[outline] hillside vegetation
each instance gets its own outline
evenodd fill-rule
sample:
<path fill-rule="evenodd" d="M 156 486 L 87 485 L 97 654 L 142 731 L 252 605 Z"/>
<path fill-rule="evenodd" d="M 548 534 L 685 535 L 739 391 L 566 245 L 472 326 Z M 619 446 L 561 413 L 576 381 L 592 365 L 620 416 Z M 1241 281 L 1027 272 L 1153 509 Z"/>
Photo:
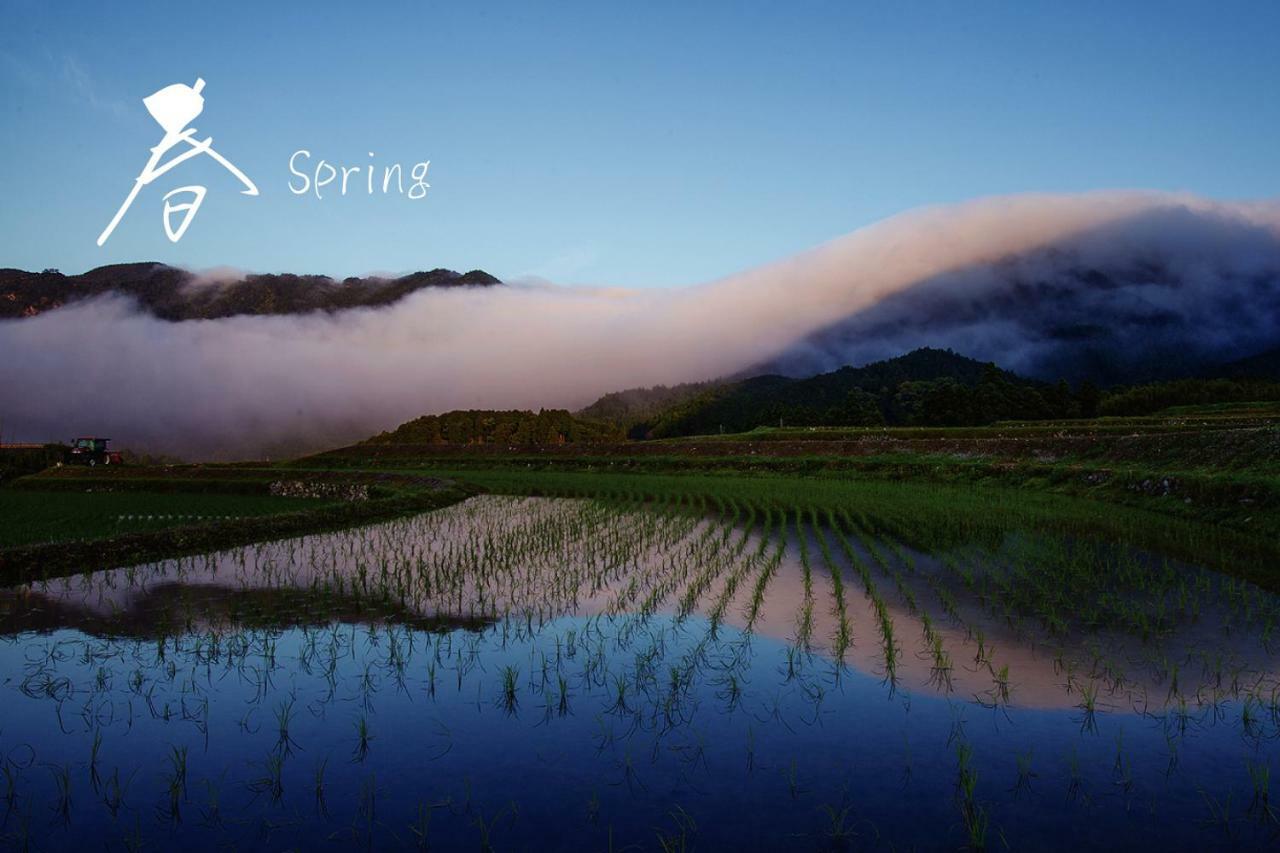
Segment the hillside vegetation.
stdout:
<path fill-rule="evenodd" d="M 719 386 L 666 409 L 645 425 L 646 437 L 658 438 L 745 431 L 764 426 L 963 426 L 987 424 L 999 420 L 1073 417 L 1093 413 L 1097 394 L 1087 387 L 1074 394 L 1063 384 L 1052 386 L 1026 380 L 991 364 L 970 359 L 947 350 L 922 348 L 900 357 L 856 368 L 847 367 L 801 380 L 775 375 L 755 377 Z"/>
<path fill-rule="evenodd" d="M 945 350 L 922 348 L 896 358 L 800 379 L 768 374 L 739 380 L 631 390 L 607 395 L 578 414 L 618 426 L 635 440 L 746 432 L 764 427 L 974 427 L 1009 421 L 1053 421 L 1107 416 L 1144 416 L 1177 407 L 1280 401 L 1280 383 L 1258 378 L 1195 378 L 1101 390 L 1086 382 L 1072 389 L 1066 382 L 1047 383 L 1026 379 L 1001 368 Z"/>
<path fill-rule="evenodd" d="M 499 285 L 501 281 L 479 269 L 463 274 L 443 268 L 396 277 L 350 277 L 339 281 L 322 275 L 270 274 L 248 274 L 221 281 L 208 280 L 188 271 L 158 263 L 135 263 L 104 266 L 71 277 L 52 269 L 37 273 L 13 269 L 0 269 L 0 318 L 32 317 L 80 300 L 112 294 L 133 298 L 143 310 L 161 319 L 172 321 L 219 318 L 242 315 L 283 315 L 387 305 L 421 289 Z"/>
<path fill-rule="evenodd" d="M 589 406 L 575 413 L 579 417 L 591 420 L 612 424 L 627 432 L 628 438 L 644 438 L 652 421 L 670 409 L 725 385 L 724 381 L 683 383 L 672 386 L 660 385 L 643 388 L 634 388 L 606 394 Z"/>
<path fill-rule="evenodd" d="M 1099 407 L 1099 414 L 1110 416 L 1134 416 L 1147 415 L 1173 408 L 1195 406 L 1207 406 L 1248 402 L 1262 403 L 1280 401 L 1280 383 L 1253 379 L 1187 379 L 1115 389 L 1102 400 Z"/>
<path fill-rule="evenodd" d="M 614 441 L 622 439 L 621 431 L 614 426 L 577 419 L 567 411 L 558 409 L 543 409 L 536 413 L 518 410 L 506 411 L 482 410 L 453 411 L 440 415 L 423 416 L 367 440 L 366 444 L 498 445 L 540 446 Z"/>

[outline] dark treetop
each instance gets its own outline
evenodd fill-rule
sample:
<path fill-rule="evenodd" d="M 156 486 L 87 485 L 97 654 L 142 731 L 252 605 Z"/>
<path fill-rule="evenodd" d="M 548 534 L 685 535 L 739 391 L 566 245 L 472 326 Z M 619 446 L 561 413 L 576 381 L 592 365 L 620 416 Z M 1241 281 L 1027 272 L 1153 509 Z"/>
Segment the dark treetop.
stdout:
<path fill-rule="evenodd" d="M 108 294 L 118 294 L 134 298 L 143 310 L 161 319 L 172 321 L 220 318 L 241 315 L 283 315 L 388 305 L 424 288 L 501 285 L 498 279 L 478 269 L 464 274 L 445 269 L 415 272 L 398 278 L 350 277 L 340 281 L 321 275 L 253 274 L 225 281 L 201 280 L 197 274 L 158 263 L 135 263 L 103 266 L 80 275 L 66 276 L 53 269 L 38 273 L 12 269 L 0 269 L 0 318 L 31 317 L 77 301 Z"/>

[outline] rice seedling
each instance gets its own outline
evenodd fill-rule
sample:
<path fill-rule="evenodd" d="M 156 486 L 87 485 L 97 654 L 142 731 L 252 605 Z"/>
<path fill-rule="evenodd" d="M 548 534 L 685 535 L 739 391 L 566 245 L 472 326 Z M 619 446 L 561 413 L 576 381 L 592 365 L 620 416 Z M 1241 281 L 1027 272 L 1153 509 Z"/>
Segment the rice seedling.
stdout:
<path fill-rule="evenodd" d="M 1202 826 L 1218 829 L 1228 841 L 1234 839 L 1236 818 L 1232 811 L 1232 803 L 1234 792 L 1229 790 L 1224 797 L 1219 798 L 1202 789 L 1200 793 L 1206 806 L 1207 816 L 1201 820 Z"/>
<path fill-rule="evenodd" d="M 789 793 L 792 800 L 798 799 L 803 790 L 799 784 L 798 773 L 798 765 L 797 760 L 793 758 L 788 767 L 786 775 Z"/>
<path fill-rule="evenodd" d="M 255 795 L 266 794 L 273 805 L 277 805 L 281 802 L 284 792 L 283 776 L 286 756 L 277 750 L 272 750 L 261 763 L 261 774 L 250 780 L 248 787 Z"/>
<path fill-rule="evenodd" d="M 1250 814 L 1260 821 L 1280 824 L 1280 818 L 1275 807 L 1270 802 L 1269 790 L 1271 771 L 1269 766 L 1260 762 L 1248 761 L 1246 765 L 1252 786 L 1253 794 L 1249 810 Z"/>
<path fill-rule="evenodd" d="M 58 765 L 49 765 L 48 768 L 53 778 L 56 790 L 52 808 L 56 818 L 64 824 L 69 824 L 71 820 L 71 775 L 69 767 Z"/>
<path fill-rule="evenodd" d="M 287 755 L 298 745 L 290 736 L 290 727 L 293 717 L 295 700 L 291 698 L 277 705 L 275 712 L 275 716 L 277 723 L 277 740 L 276 749 Z"/>
<path fill-rule="evenodd" d="M 838 805 L 824 804 L 821 808 L 828 818 L 828 825 L 825 831 L 825 839 L 830 849 L 841 850 L 848 849 L 859 835 L 855 830 L 856 826 L 867 821 L 857 821 L 851 822 L 850 816 L 853 809 L 852 805 L 843 798 Z"/>
<path fill-rule="evenodd" d="M 1034 753 L 1031 748 L 1026 751 L 1018 753 L 1016 757 L 1017 765 L 1017 776 L 1014 784 L 1010 790 L 1017 796 L 1023 793 L 1030 793 L 1032 782 L 1037 776 L 1032 767 Z"/>
<path fill-rule="evenodd" d="M 1097 685 L 1093 682 L 1087 682 L 1080 686 L 1081 701 L 1078 707 L 1082 710 L 1081 725 L 1081 730 L 1096 733 L 1097 729 L 1097 719 L 1096 721 L 1098 690 Z"/>
<path fill-rule="evenodd" d="M 957 766 L 956 789 L 962 820 L 968 838 L 967 849 L 979 851 L 986 849 L 990 820 L 986 808 L 976 800 L 977 771 L 972 767 L 973 749 L 967 742 L 962 741 L 956 744 Z"/>
<path fill-rule="evenodd" d="M 171 777 L 174 785 L 185 798 L 187 787 L 188 746 L 172 746 L 168 758 L 171 768 Z"/>
<path fill-rule="evenodd" d="M 313 772 L 313 790 L 316 815 L 323 817 L 328 815 L 325 774 L 327 769 L 328 757 L 326 756 L 317 763 Z"/>
<path fill-rule="evenodd" d="M 514 707 L 516 703 L 516 694 L 520 677 L 520 670 L 513 666 L 504 666 L 502 669 L 502 691 L 504 704 L 509 708 Z"/>
<path fill-rule="evenodd" d="M 995 686 L 995 694 L 998 699 L 999 703 L 1007 705 L 1010 699 L 1010 693 L 1011 685 L 1009 675 L 1009 667 L 1006 663 L 994 674 L 993 678 Z"/>
<path fill-rule="evenodd" d="M 691 849 L 692 840 L 697 831 L 697 826 L 694 820 L 682 806 L 677 805 L 674 809 L 669 812 L 669 817 L 674 826 L 671 830 L 658 829 L 654 830 L 660 849 L 665 853 L 682 853 Z"/>
<path fill-rule="evenodd" d="M 353 750 L 353 762 L 364 762 L 368 757 L 370 750 L 370 744 L 373 738 L 371 733 L 367 714 L 363 713 L 356 719 L 356 744 Z"/>
<path fill-rule="evenodd" d="M 6 810 L 6 817 L 14 812 L 18 799 L 18 784 L 20 771 L 11 761 L 7 760 L 0 764 L 0 773 L 3 777 L 5 786 L 4 799 Z"/>
<path fill-rule="evenodd" d="M 494 849 L 492 843 L 492 834 L 497 823 L 505 817 L 510 826 L 518 815 L 518 808 L 515 803 L 510 803 L 495 814 L 489 821 L 485 821 L 482 811 L 476 811 L 472 818 L 473 823 L 479 831 L 479 842 L 481 853 L 491 853 Z"/>
<path fill-rule="evenodd" d="M 1068 777 L 1067 798 L 1070 802 L 1079 799 L 1083 796 L 1084 781 L 1078 747 L 1073 747 L 1072 751 L 1068 757 L 1069 779 Z"/>
<path fill-rule="evenodd" d="M 223 821 L 218 788 L 211 780 L 205 780 L 206 788 L 206 802 L 201 811 L 202 820 L 205 826 L 215 830 L 222 826 Z"/>
<path fill-rule="evenodd" d="M 95 728 L 90 750 L 90 755 L 88 766 L 90 785 L 95 794 L 99 793 L 101 782 L 99 771 L 99 759 L 102 743 L 102 735 L 100 729 Z"/>
<path fill-rule="evenodd" d="M 124 805 L 124 797 L 136 771 L 126 779 L 124 783 L 120 782 L 119 768 L 115 768 L 104 784 L 103 802 L 111 816 L 115 819 Z"/>

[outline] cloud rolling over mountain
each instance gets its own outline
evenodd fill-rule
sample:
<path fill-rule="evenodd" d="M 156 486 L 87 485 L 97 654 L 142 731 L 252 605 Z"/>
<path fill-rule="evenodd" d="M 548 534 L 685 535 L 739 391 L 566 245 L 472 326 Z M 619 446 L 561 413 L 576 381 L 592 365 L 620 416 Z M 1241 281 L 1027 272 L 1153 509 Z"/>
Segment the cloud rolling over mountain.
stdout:
<path fill-rule="evenodd" d="M 766 364 L 797 374 L 890 356 L 921 345 L 946 346 L 1035 376 L 1127 378 L 1248 355 L 1280 342 L 1280 208 L 1273 204 L 1221 204 L 1190 197 L 1140 193 L 1095 193 L 1069 196 L 1017 196 L 911 211 L 784 261 L 683 290 L 564 288 L 529 281 L 491 288 L 422 289 L 383 307 L 281 316 L 243 316 L 175 322 L 158 319 L 127 298 L 109 295 L 75 303 L 30 318 L 0 321 L 0 406 L 6 435 L 55 439 L 81 433 L 108 434 L 123 444 L 205 458 L 291 452 L 359 439 L 421 414 L 457 408 L 577 407 L 617 388 L 708 379 Z"/>

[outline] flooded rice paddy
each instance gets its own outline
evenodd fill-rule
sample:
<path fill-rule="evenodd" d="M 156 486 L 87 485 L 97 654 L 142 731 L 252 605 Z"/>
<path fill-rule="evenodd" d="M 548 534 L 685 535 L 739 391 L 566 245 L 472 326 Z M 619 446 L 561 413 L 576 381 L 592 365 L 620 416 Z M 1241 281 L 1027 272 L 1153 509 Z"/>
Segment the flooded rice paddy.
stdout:
<path fill-rule="evenodd" d="M 1257 848 L 1280 843 L 1280 807 L 1270 798 L 1271 771 L 1280 767 L 1280 657 L 1276 653 L 1280 599 L 1241 581 L 1107 543 L 1010 530 L 995 540 L 927 545 L 860 512 L 786 514 L 749 507 L 723 518 L 650 506 L 578 500 L 482 496 L 446 510 L 386 524 L 0 590 L 0 835 L 14 849 L 377 849 L 579 850 Z"/>

